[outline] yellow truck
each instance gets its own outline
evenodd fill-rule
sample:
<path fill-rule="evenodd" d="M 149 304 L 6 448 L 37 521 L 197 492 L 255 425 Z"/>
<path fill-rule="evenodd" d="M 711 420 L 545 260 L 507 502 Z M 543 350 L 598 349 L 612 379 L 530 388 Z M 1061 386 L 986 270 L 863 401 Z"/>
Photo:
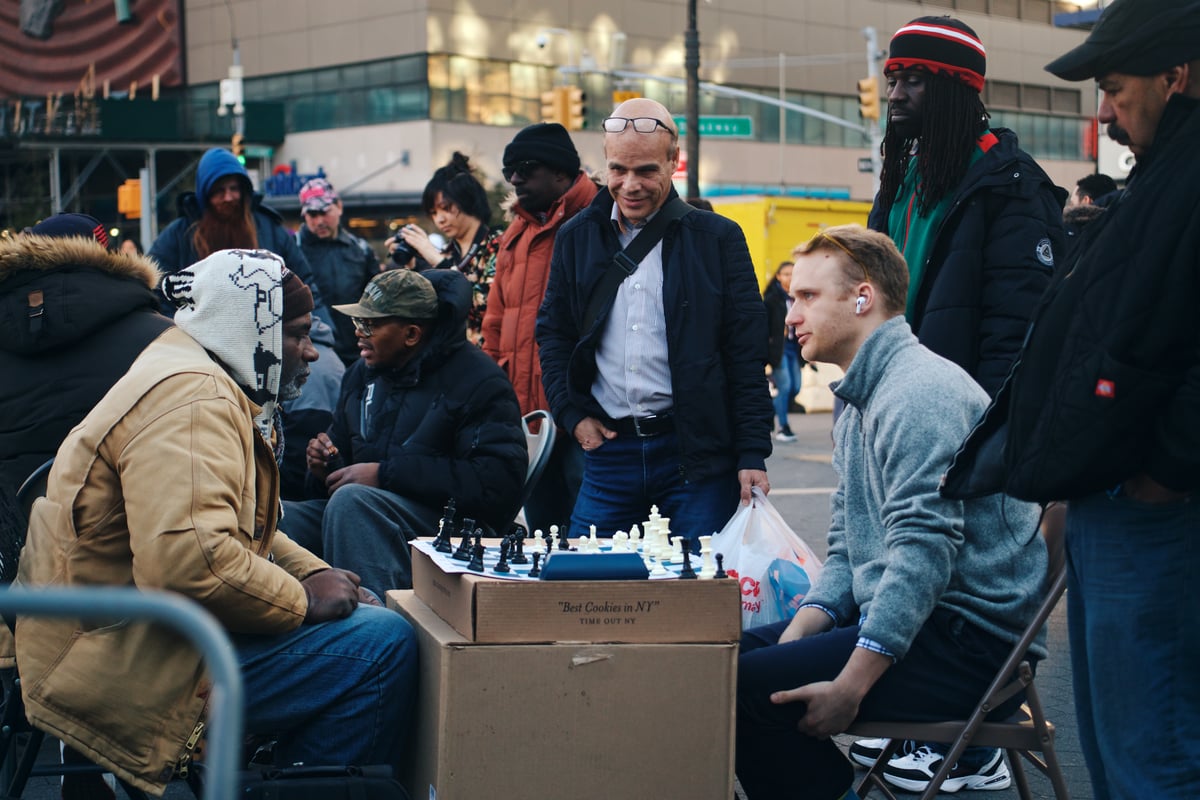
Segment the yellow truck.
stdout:
<path fill-rule="evenodd" d="M 779 263 L 789 259 L 795 246 L 809 239 L 819 231 L 830 226 L 853 223 L 866 225 L 871 203 L 855 201 L 756 196 L 710 198 L 716 212 L 737 222 L 744 232 L 759 280 L 760 289 L 765 288 Z"/>

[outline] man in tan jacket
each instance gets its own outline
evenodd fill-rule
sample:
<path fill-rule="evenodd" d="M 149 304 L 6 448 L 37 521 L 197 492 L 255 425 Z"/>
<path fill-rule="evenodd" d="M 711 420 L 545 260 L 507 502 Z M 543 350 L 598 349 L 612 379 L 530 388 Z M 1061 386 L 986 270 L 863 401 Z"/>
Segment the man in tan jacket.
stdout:
<path fill-rule="evenodd" d="M 357 576 L 324 563 L 279 532 L 277 400 L 297 390 L 316 355 L 309 339 L 312 293 L 270 252 L 226 250 L 166 278 L 163 291 L 177 304 L 176 325 L 145 348 L 126 374 L 67 438 L 57 454 L 46 494 L 33 508 L 18 580 L 25 586 L 132 586 L 176 591 L 200 603 L 227 627 L 242 665 L 248 732 L 276 736 L 278 764 L 394 764 L 415 691 L 415 637 L 409 624 L 359 588 Z M 199 655 L 179 637 L 158 625 L 123 623 L 99 628 L 93 622 L 27 617 L 16 622 L 16 652 L 29 720 L 141 789 L 160 794 L 179 766 L 187 764 L 204 720 L 207 685 Z"/>

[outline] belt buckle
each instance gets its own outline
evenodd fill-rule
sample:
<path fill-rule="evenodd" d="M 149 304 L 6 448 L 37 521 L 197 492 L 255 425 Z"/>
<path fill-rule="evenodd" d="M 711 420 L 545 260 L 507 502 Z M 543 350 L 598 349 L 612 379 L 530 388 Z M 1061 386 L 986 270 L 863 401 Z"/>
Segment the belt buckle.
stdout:
<path fill-rule="evenodd" d="M 658 420 L 660 415 L 651 415 L 649 416 L 640 418 L 636 416 L 631 417 L 633 422 L 635 433 L 639 438 L 648 438 L 653 436 L 656 434 L 649 432 L 643 432 L 641 428 L 641 422 L 650 423 Z"/>

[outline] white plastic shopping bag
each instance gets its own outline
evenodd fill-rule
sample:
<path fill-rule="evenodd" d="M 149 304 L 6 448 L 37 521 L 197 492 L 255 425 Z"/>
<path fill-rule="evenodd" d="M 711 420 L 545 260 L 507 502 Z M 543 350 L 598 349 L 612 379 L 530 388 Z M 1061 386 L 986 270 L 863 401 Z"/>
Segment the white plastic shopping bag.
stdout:
<path fill-rule="evenodd" d="M 791 618 L 820 573 L 821 563 L 813 551 L 790 527 L 757 486 L 752 491 L 752 503 L 739 508 L 720 533 L 713 537 L 711 544 L 713 551 L 724 555 L 724 567 L 729 576 L 740 581 L 743 629 Z"/>

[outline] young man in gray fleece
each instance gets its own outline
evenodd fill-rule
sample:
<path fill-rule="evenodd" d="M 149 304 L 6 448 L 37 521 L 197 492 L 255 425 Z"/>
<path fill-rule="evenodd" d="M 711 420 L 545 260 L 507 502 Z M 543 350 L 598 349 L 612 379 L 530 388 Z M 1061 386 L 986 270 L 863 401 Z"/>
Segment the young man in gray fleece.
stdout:
<path fill-rule="evenodd" d="M 834 466 L 839 479 L 833 499 L 827 563 L 793 620 L 744 632 L 738 673 L 737 773 L 749 800 L 803 796 L 819 800 L 852 797 L 852 767 L 829 738 L 857 720 L 936 720 L 961 717 L 972 710 L 1039 605 L 1048 556 L 1038 531 L 1039 507 L 999 495 L 964 502 L 943 499 L 937 490 L 941 474 L 988 402 L 988 396 L 964 370 L 920 345 L 903 317 L 908 279 L 905 263 L 890 238 L 855 225 L 826 229 L 796 251 L 791 291 L 795 301 L 786 321 L 794 327 L 804 360 L 838 364 L 846 376 L 832 388 L 846 406 L 834 427 Z M 971 788 L 1003 788 L 1010 779 L 1002 758 L 991 764 L 967 766 Z M 1018 696 L 995 713 L 1006 717 L 1021 703 Z M 1035 658 L 1046 654 L 1040 643 L 1033 648 Z"/>

